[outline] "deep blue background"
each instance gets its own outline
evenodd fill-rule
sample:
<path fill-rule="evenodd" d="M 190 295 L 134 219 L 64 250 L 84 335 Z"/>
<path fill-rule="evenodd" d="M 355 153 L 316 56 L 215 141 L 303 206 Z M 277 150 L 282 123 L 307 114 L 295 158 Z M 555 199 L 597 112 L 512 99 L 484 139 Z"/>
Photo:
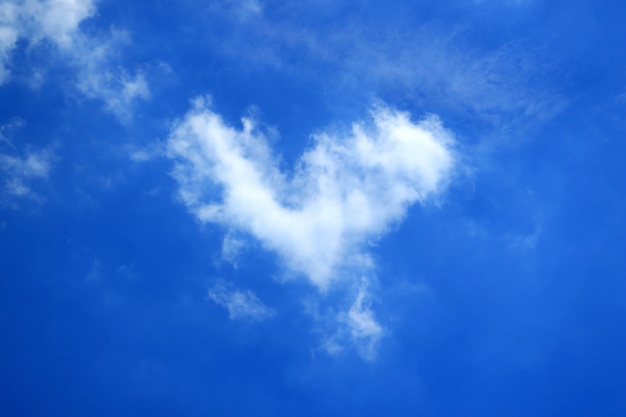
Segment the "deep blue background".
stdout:
<path fill-rule="evenodd" d="M 283 416 L 626 416 L 626 184 L 626 98 L 626 55 L 624 47 L 626 8 L 622 2 L 427 2 L 292 3 L 265 3 L 262 20 L 232 18 L 233 3 L 206 4 L 194 1 L 124 2 L 113 0 L 99 3 L 98 15 L 83 24 L 84 33 L 104 33 L 112 25 L 128 30 L 133 41 L 122 49 L 123 65 L 145 67 L 152 91 L 151 99 L 138 105 L 129 124 L 120 123 L 96 100 L 77 99 L 71 89 L 72 72 L 44 48 L 15 50 L 13 66 L 26 74 L 33 62 L 50 67 L 45 84 L 36 92 L 17 82 L 0 86 L 0 122 L 18 117 L 26 122 L 10 139 L 22 149 L 48 147 L 55 153 L 50 178 L 33 186 L 45 201 L 18 200 L 19 207 L 0 206 L 0 416 L 164 415 Z M 175 198 L 176 189 L 166 157 L 135 164 L 128 157 L 128 150 L 165 140 L 173 120 L 184 115 L 191 98 L 210 93 L 214 109 L 233 125 L 252 107 L 262 122 L 281 131 L 273 145 L 288 170 L 310 143 L 309 134 L 329 126 L 341 128 L 362 117 L 376 98 L 419 116 L 425 112 L 435 112 L 456 136 L 467 167 L 439 203 L 413 207 L 404 221 L 372 248 L 381 287 L 375 308 L 389 333 L 382 341 L 376 361 L 369 363 L 350 353 L 334 357 L 321 353 L 314 321 L 304 313 L 300 301 L 315 291 L 303 282 L 277 283 L 275 257 L 251 242 L 237 268 L 218 261 L 224 229 L 199 225 Z M 357 32 L 365 44 L 384 37 L 391 26 L 408 38 L 387 40 L 390 52 L 411 43 L 411 34 L 426 25 L 438 36 L 455 32 L 454 43 L 475 57 L 489 56 L 509 44 L 521 69 L 505 70 L 507 75 L 521 74 L 521 81 L 504 77 L 488 94 L 514 90 L 532 96 L 550 92 L 564 104 L 547 117 L 520 114 L 514 107 L 481 108 L 419 82 L 373 77 L 365 63 L 352 63 L 349 43 L 331 42 L 332 36 Z M 204 298 L 208 287 L 219 277 L 251 290 L 279 313 L 273 320 L 257 324 L 230 321 L 225 310 Z M 328 57 L 288 41 L 293 27 L 315 36 Z M 280 58 L 278 63 L 255 57 L 255 51 L 269 51 Z"/>

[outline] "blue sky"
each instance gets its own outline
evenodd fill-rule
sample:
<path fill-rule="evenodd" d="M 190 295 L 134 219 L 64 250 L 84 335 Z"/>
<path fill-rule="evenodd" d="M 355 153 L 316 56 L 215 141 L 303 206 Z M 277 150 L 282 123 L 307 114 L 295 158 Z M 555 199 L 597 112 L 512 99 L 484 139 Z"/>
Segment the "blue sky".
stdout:
<path fill-rule="evenodd" d="M 0 2 L 0 378 L 0 414 L 8 416 L 160 415 L 205 416 L 623 416 L 626 412 L 626 167 L 626 52 L 623 44 L 626 7 L 622 2 L 503 0 L 359 2 L 242 0 L 129 2 L 114 0 L 7 0 Z"/>

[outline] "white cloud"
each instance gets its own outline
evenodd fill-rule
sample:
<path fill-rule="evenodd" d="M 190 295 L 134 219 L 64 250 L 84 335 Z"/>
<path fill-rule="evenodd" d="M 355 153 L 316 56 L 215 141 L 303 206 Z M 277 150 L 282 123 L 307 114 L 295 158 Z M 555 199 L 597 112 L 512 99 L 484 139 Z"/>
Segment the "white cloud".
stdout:
<path fill-rule="evenodd" d="M 33 180 L 40 179 L 45 179 L 49 177 L 51 154 L 46 150 L 39 150 L 37 151 L 29 151 L 22 155 L 15 155 L 0 153 L 0 173 L 4 180 L 4 192 L 10 196 L 19 197 L 35 196 L 31 189 L 30 184 Z"/>
<path fill-rule="evenodd" d="M 131 74 L 113 64 L 113 59 L 122 43 L 127 40 L 127 36 L 123 31 L 113 30 L 103 40 L 88 36 L 80 30 L 80 23 L 95 15 L 96 9 L 94 0 L 23 0 L 19 1 L 6 1 L 0 4 L 0 85 L 8 81 L 11 75 L 10 67 L 12 51 L 16 48 L 19 40 L 24 41 L 29 48 L 51 46 L 55 47 L 65 63 L 77 70 L 77 89 L 87 97 L 102 100 L 106 108 L 122 120 L 126 120 L 132 103 L 138 99 L 146 99 L 149 95 L 149 89 L 143 73 L 139 71 Z M 38 85 L 42 83 L 42 72 L 34 72 L 31 84 Z"/>
<path fill-rule="evenodd" d="M 95 13 L 95 7 L 92 0 L 10 0 L 0 3 L 0 74 L 0 82 L 6 81 L 9 74 L 8 65 L 10 61 L 12 50 L 16 47 L 18 39 L 22 39 L 31 45 L 36 45 L 45 40 L 64 50 L 72 50 L 78 42 L 81 36 L 78 28 L 81 22 Z"/>
<path fill-rule="evenodd" d="M 31 182 L 38 179 L 47 179 L 49 175 L 51 163 L 51 153 L 47 150 L 31 150 L 20 153 L 13 149 L 10 151 L 0 151 L 0 176 L 3 180 L 4 184 L 4 190 L 3 194 L 14 197 L 36 197 L 31 188 Z"/>
<path fill-rule="evenodd" d="M 368 265 L 361 249 L 364 243 L 381 235 L 393 224 L 401 220 L 409 206 L 436 194 L 446 186 L 453 172 L 455 162 L 451 136 L 433 115 L 414 124 L 408 115 L 382 106 L 373 111 L 373 127 L 355 123 L 351 132 L 344 138 L 329 134 L 314 135 L 315 145 L 302 156 L 291 178 L 279 171 L 263 135 L 256 131 L 252 120 L 243 119 L 243 130 L 225 125 L 220 116 L 198 102 L 171 134 L 168 145 L 170 156 L 176 160 L 174 175 L 180 185 L 180 197 L 200 221 L 221 223 L 229 228 L 250 233 L 268 248 L 278 253 L 290 269 L 304 275 L 321 290 L 326 290 L 332 282 L 341 276 L 339 269 L 343 266 Z"/>
<path fill-rule="evenodd" d="M 75 46 L 79 35 L 78 28 L 81 22 L 95 13 L 95 6 L 93 0 L 49 0 L 45 1 L 31 0 L 26 0 L 23 4 L 22 12 L 26 21 L 29 21 L 33 25 L 28 28 L 32 31 L 32 37 L 34 42 L 38 42 L 44 39 L 48 39 L 61 48 L 65 49 L 69 49 Z"/>
<path fill-rule="evenodd" d="M 32 184 L 37 181 L 45 180 L 49 177 L 53 155 L 51 151 L 47 149 L 33 149 L 21 150 L 6 136 L 11 136 L 14 131 L 20 128 L 24 125 L 24 121 L 20 119 L 13 119 L 0 127 L 0 179 L 2 182 L 2 188 L 0 192 L 0 203 L 6 203 L 16 198 L 30 198 L 38 201 L 39 197 L 32 189 Z"/>
<path fill-rule="evenodd" d="M 383 334 L 383 328 L 376 321 L 370 303 L 366 301 L 367 293 L 366 289 L 362 287 L 359 290 L 356 298 L 354 302 L 347 313 L 340 318 L 347 324 L 350 329 L 350 335 L 356 345 L 361 349 L 361 353 L 364 357 L 373 358 L 376 352 L 376 347 Z"/>
<path fill-rule="evenodd" d="M 255 294 L 248 290 L 244 291 L 238 290 L 233 288 L 222 281 L 218 281 L 215 286 L 208 290 L 208 298 L 227 309 L 231 320 L 258 321 L 264 321 L 271 318 L 276 314 L 274 310 L 266 306 Z"/>
<path fill-rule="evenodd" d="M 74 56 L 75 63 L 78 69 L 77 89 L 88 98 L 103 100 L 106 109 L 112 113 L 121 121 L 128 121 L 133 103 L 140 99 L 147 99 L 150 95 L 150 90 L 143 71 L 138 70 L 133 74 L 129 74 L 124 68 L 113 68 L 111 62 L 122 44 L 127 42 L 127 36 L 125 32 L 112 31 L 109 40 L 101 41 L 86 39 L 82 48 L 83 52 Z"/>
<path fill-rule="evenodd" d="M 366 360 L 372 361 L 376 358 L 379 342 L 385 336 L 387 331 L 377 321 L 371 306 L 371 296 L 367 287 L 367 280 L 363 279 L 356 287 L 356 297 L 347 311 L 341 311 L 331 318 L 330 325 L 328 318 L 322 318 L 331 329 L 330 335 L 325 337 L 322 346 L 327 353 L 334 355 L 342 353 L 348 348 L 355 348 L 360 356 Z M 319 310 L 313 314 L 319 319 Z"/>
<path fill-rule="evenodd" d="M 454 173 L 456 159 L 453 149 L 453 138 L 434 115 L 415 122 L 406 114 L 381 105 L 372 110 L 372 123 L 354 123 L 351 131 L 344 135 L 321 133 L 313 136 L 314 145 L 303 154 L 290 175 L 280 171 L 264 136 L 256 127 L 252 119 L 243 118 L 241 130 L 228 125 L 199 98 L 192 109 L 176 125 L 168 141 L 169 156 L 175 160 L 174 178 L 179 182 L 179 197 L 201 222 L 214 222 L 239 233 L 246 233 L 256 238 L 265 248 L 278 254 L 288 270 L 305 277 L 324 294 L 337 282 L 348 283 L 360 278 L 362 270 L 371 272 L 373 265 L 366 246 L 387 232 L 391 226 L 400 222 L 411 205 L 435 196 L 445 188 Z M 368 305 L 364 304 L 365 290 L 361 288 L 343 320 L 352 330 L 353 340 L 371 342 L 377 339 L 382 331 Z"/>

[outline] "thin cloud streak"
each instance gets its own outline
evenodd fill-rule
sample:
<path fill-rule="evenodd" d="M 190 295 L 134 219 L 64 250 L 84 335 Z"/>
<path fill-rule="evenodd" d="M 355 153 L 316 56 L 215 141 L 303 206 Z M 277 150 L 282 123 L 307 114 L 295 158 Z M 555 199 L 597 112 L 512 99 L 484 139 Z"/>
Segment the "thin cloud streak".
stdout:
<path fill-rule="evenodd" d="M 207 297 L 212 301 L 228 310 L 230 320 L 237 320 L 257 322 L 268 320 L 275 316 L 275 311 L 264 304 L 255 294 L 248 290 L 243 291 L 233 288 L 222 281 L 218 281 L 213 287 L 209 289 Z"/>

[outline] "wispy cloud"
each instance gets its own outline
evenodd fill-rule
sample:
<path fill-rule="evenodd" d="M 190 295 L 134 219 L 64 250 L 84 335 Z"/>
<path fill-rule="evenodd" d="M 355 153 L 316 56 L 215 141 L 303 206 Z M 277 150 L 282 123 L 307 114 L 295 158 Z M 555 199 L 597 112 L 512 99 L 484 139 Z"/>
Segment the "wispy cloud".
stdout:
<path fill-rule="evenodd" d="M 175 160 L 174 178 L 179 182 L 179 197 L 200 221 L 218 223 L 235 232 L 246 233 L 260 241 L 265 248 L 278 254 L 288 270 L 307 279 L 324 294 L 336 283 L 350 283 L 372 273 L 373 262 L 368 253 L 367 245 L 388 231 L 391 226 L 400 222 L 411 205 L 435 197 L 446 188 L 455 172 L 456 161 L 453 137 L 434 115 L 415 122 L 406 114 L 382 105 L 373 109 L 369 123 L 354 123 L 351 130 L 345 134 L 321 133 L 313 135 L 314 145 L 303 154 L 291 174 L 281 172 L 262 132 L 257 129 L 253 120 L 244 117 L 241 129 L 229 126 L 199 98 L 193 108 L 177 124 L 169 139 L 169 156 Z M 381 330 L 365 301 L 366 285 L 357 290 L 355 301 L 341 320 L 353 330 L 354 339 L 376 340 Z"/>
<path fill-rule="evenodd" d="M 16 119 L 0 127 L 0 177 L 3 183 L 2 190 L 2 200 L 17 198 L 29 198 L 37 200 L 39 197 L 32 189 L 32 183 L 38 180 L 44 180 L 48 178 L 51 170 L 52 154 L 50 150 L 46 149 L 34 149 L 20 150 L 4 133 L 10 132 L 22 126 L 24 121 Z"/>
<path fill-rule="evenodd" d="M 166 154 L 165 144 L 162 140 L 157 140 L 145 146 L 140 147 L 131 145 L 126 146 L 128 156 L 133 162 L 138 163 L 142 163 L 153 160 L 159 158 L 164 158 Z"/>
<path fill-rule="evenodd" d="M 25 40 L 31 47 L 46 41 L 65 51 L 72 51 L 77 45 L 81 37 L 79 26 L 81 22 L 95 13 L 95 6 L 92 0 L 59 0 L 53 1 L 31 0 L 10 0 L 0 3 L 0 64 L 3 77 L 0 81 L 5 82 L 10 74 L 8 67 L 12 52 L 17 46 L 18 40 Z"/>
<path fill-rule="evenodd" d="M 208 298 L 227 309 L 230 320 L 238 320 L 259 322 L 267 320 L 271 318 L 276 314 L 274 310 L 266 306 L 255 294 L 248 290 L 239 290 L 234 288 L 225 282 L 220 280 L 208 291 Z"/>
<path fill-rule="evenodd" d="M 368 281 L 362 278 L 360 283 L 355 284 L 355 297 L 352 303 L 346 311 L 341 310 L 337 312 L 331 309 L 329 314 L 321 314 L 317 305 L 307 305 L 307 310 L 312 308 L 316 311 L 308 311 L 316 319 L 329 329 L 323 337 L 322 348 L 331 355 L 337 355 L 354 348 L 360 356 L 366 360 L 371 361 L 376 358 L 379 344 L 382 338 L 386 335 L 387 331 L 376 319 L 371 302 L 372 295 L 368 288 Z"/>
<path fill-rule="evenodd" d="M 235 269 L 238 267 L 238 262 L 242 252 L 246 246 L 246 241 L 242 238 L 235 237 L 231 232 L 224 237 L 222 244 L 221 259 L 226 262 L 230 263 Z"/>
<path fill-rule="evenodd" d="M 375 13 L 376 7 L 355 6 L 347 19 L 324 19 L 325 25 L 319 25 L 320 11 L 305 2 L 282 8 L 281 13 L 257 15 L 253 24 L 241 21 L 238 13 L 228 7 L 216 12 L 220 18 L 229 18 L 237 29 L 229 36 L 216 43 L 219 53 L 241 64 L 243 69 L 261 66 L 271 68 L 294 77 L 305 77 L 311 82 L 318 83 L 326 90 L 340 91 L 342 96 L 361 98 L 363 94 L 384 97 L 386 92 L 430 109 L 437 109 L 479 122 L 502 133 L 537 125 L 556 116 L 567 104 L 567 100 L 547 82 L 557 66 L 551 64 L 550 54 L 535 42 L 520 40 L 480 46 L 467 40 L 472 36 L 467 27 L 446 25 L 441 22 L 408 20 L 398 12 Z M 333 8 L 329 7 L 328 14 L 333 15 Z"/>
<path fill-rule="evenodd" d="M 4 191 L 8 196 L 19 197 L 29 197 L 33 198 L 37 195 L 31 190 L 31 183 L 35 180 L 48 178 L 51 165 L 51 155 L 49 151 L 45 150 L 38 150 L 36 151 L 28 151 L 21 154 L 15 155 L 0 153 L 0 172 L 4 180 Z"/>
<path fill-rule="evenodd" d="M 140 99 L 147 99 L 150 95 L 150 89 L 144 73 L 140 70 L 136 70 L 132 73 L 125 69 L 114 65 L 115 59 L 125 43 L 129 42 L 129 37 L 127 33 L 119 30 L 111 30 L 105 40 L 82 37 L 79 49 L 80 53 L 73 54 L 72 59 L 77 71 L 77 89 L 87 97 L 103 101 L 106 109 L 112 113 L 121 121 L 128 121 L 133 104 Z"/>
<path fill-rule="evenodd" d="M 11 56 L 21 40 L 30 48 L 43 48 L 52 46 L 66 64 L 75 69 L 77 74 L 76 86 L 86 97 L 102 100 L 106 108 L 122 120 L 126 120 L 132 104 L 138 99 L 146 99 L 149 95 L 149 87 L 141 70 L 131 73 L 113 64 L 113 59 L 128 37 L 123 31 L 113 30 L 103 38 L 91 37 L 80 30 L 81 23 L 95 15 L 96 11 L 95 2 L 91 0 L 57 0 L 51 1 L 37 0 L 14 1 L 10 0 L 0 3 L 0 85 L 11 79 Z M 37 71 L 31 84 L 38 85 L 43 82 L 43 75 Z"/>
<path fill-rule="evenodd" d="M 347 313 L 340 318 L 350 328 L 350 336 L 353 342 L 360 350 L 361 355 L 366 358 L 371 359 L 375 356 L 378 343 L 383 335 L 383 328 L 376 320 L 370 304 L 367 299 L 368 295 L 367 291 L 365 287 L 361 287 L 358 291 L 357 296 Z"/>

